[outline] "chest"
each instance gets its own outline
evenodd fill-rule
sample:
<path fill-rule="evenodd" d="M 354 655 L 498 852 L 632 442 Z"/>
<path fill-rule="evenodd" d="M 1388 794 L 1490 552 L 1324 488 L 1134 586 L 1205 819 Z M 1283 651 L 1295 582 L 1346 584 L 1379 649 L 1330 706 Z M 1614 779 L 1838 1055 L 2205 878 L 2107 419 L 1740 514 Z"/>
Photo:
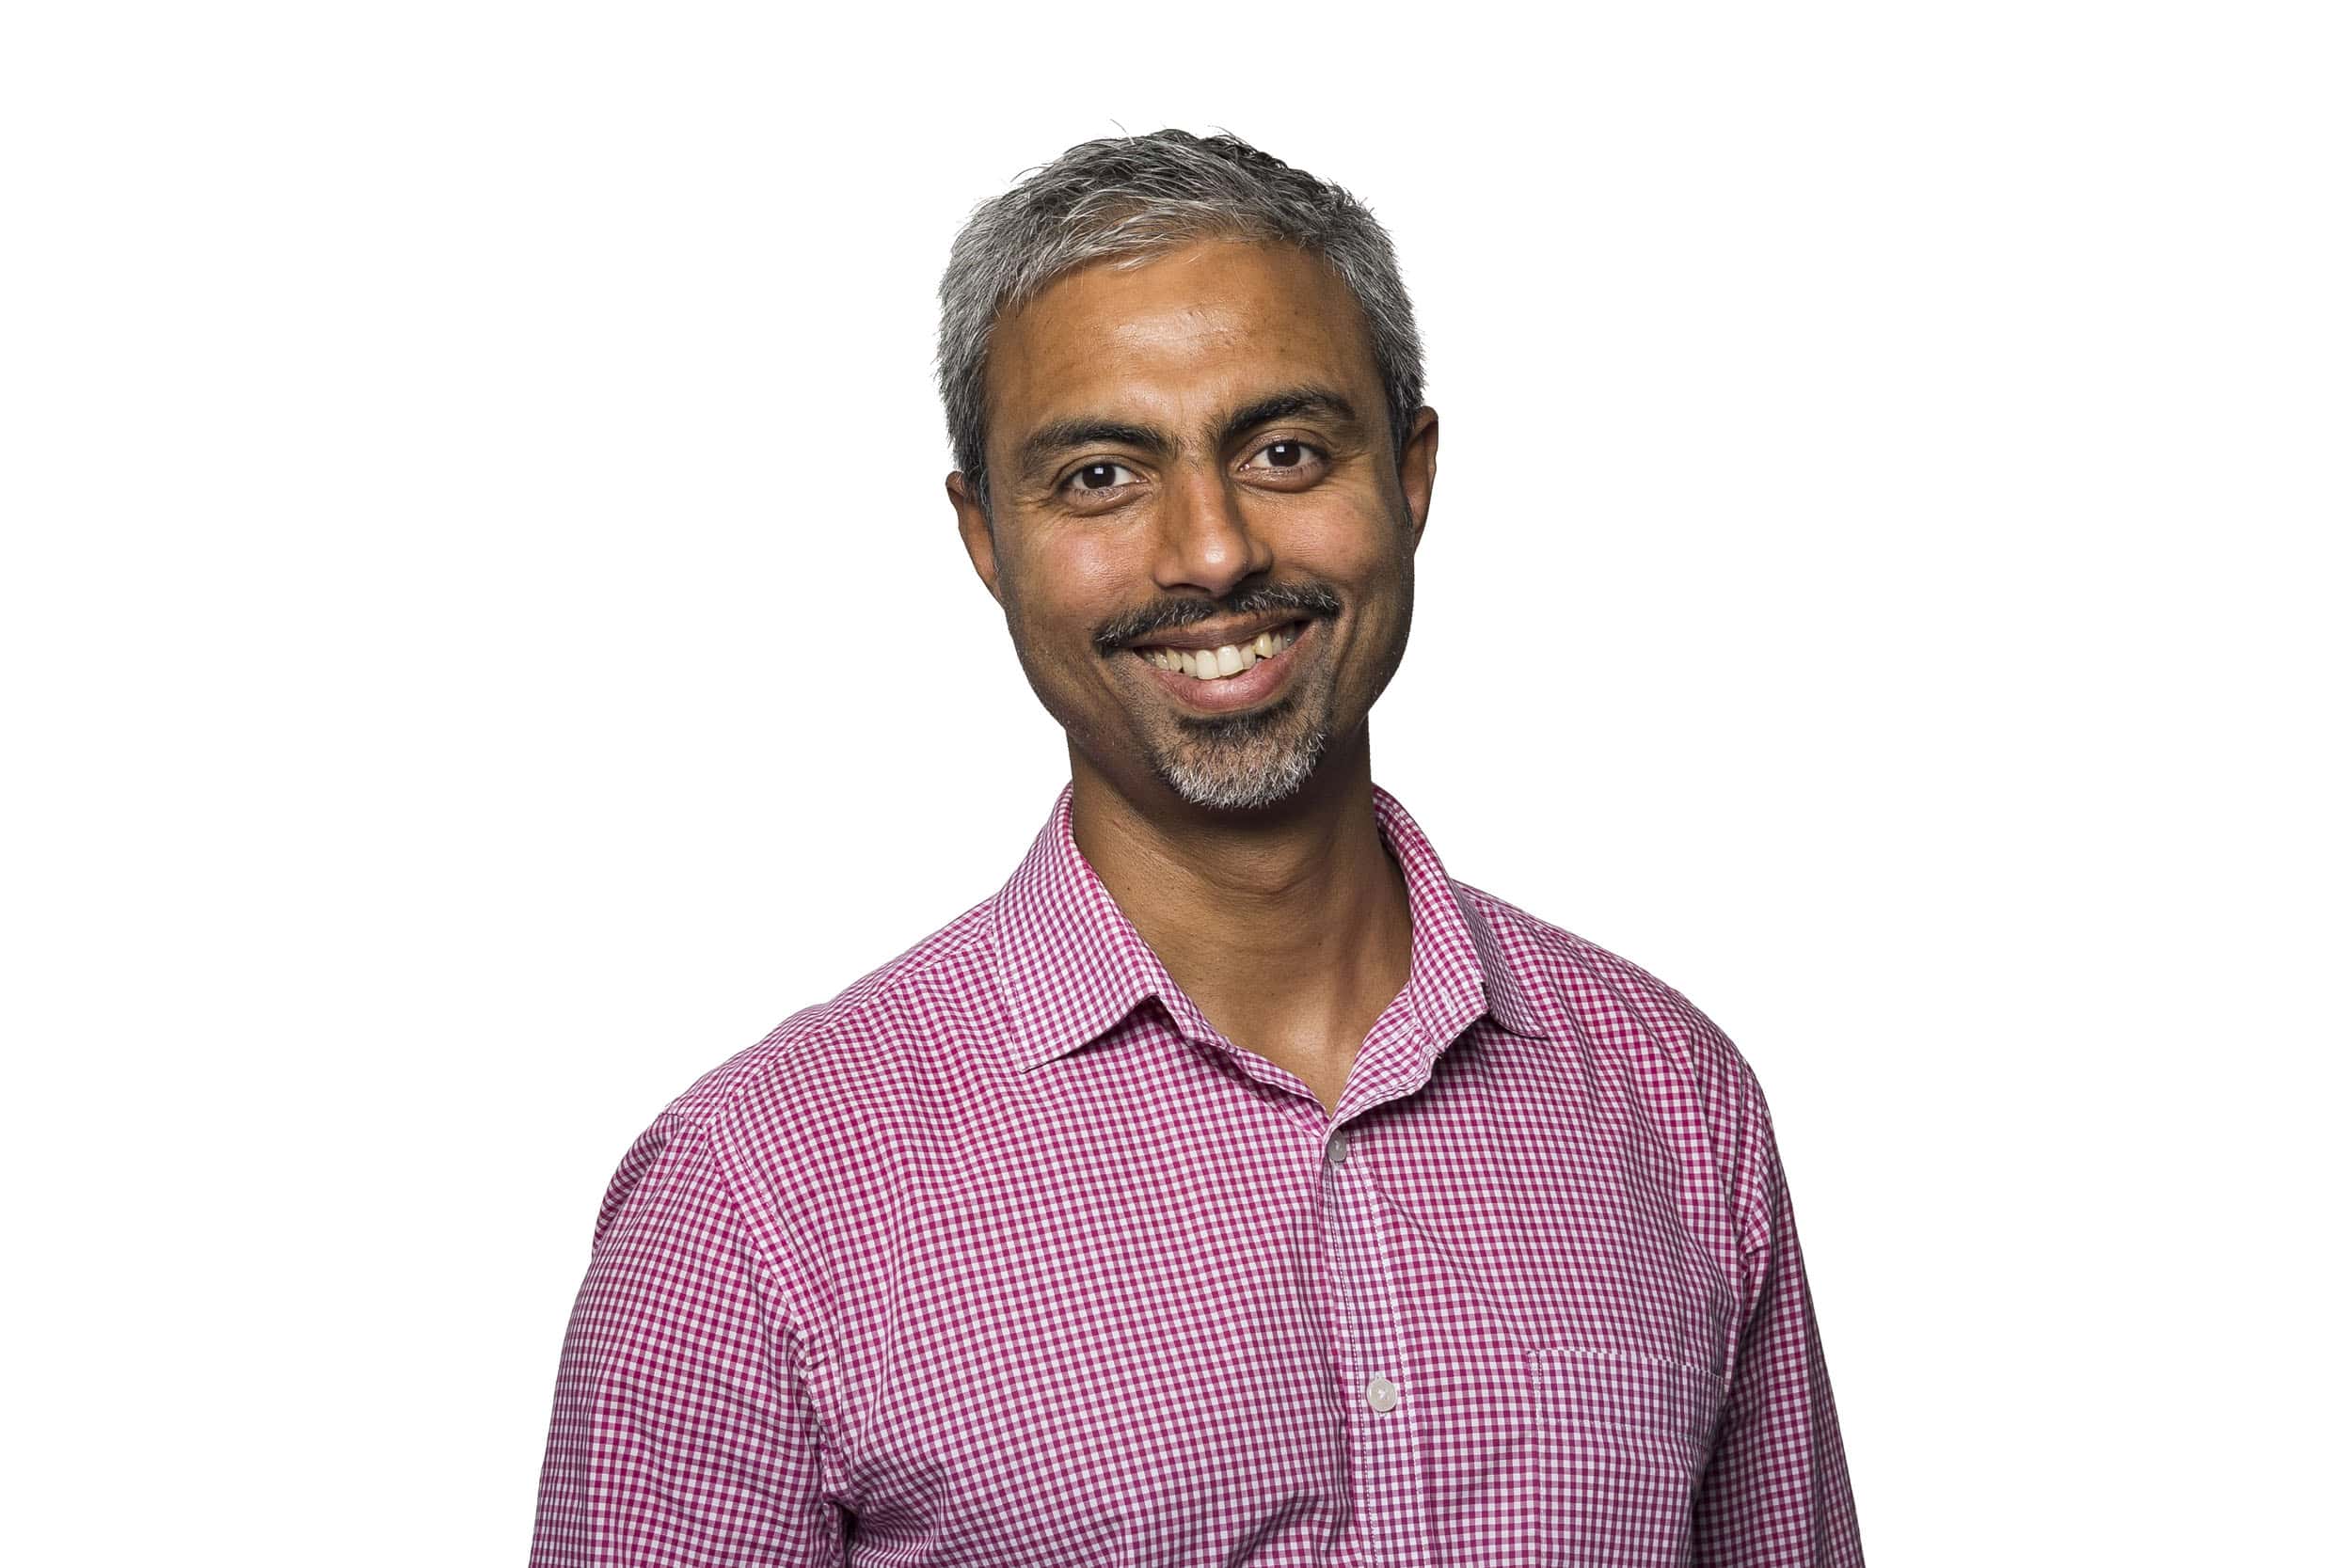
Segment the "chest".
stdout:
<path fill-rule="evenodd" d="M 862 1539 L 924 1544 L 930 1563 L 1025 1560 L 1049 1543 L 1072 1560 L 1185 1561 L 1184 1544 L 1255 1542 L 1246 1560 L 1319 1562 L 1368 1529 L 1401 1539 L 1476 1539 L 1502 1552 L 1565 1540 L 1595 1509 L 1652 1510 L 1670 1531 L 1712 1437 L 1733 1292 L 1724 1268 L 1688 1224 L 1692 1168 L 1630 1084 L 1582 1069 L 1462 1058 L 1410 1096 L 1371 1111 L 1327 1140 L 1314 1109 L 1228 1072 L 1119 1084 L 1107 1053 L 1039 1093 L 978 1116 L 899 1186 L 899 1202 L 849 1277 L 850 1332 L 838 1375 L 857 1421 L 850 1469 Z"/>

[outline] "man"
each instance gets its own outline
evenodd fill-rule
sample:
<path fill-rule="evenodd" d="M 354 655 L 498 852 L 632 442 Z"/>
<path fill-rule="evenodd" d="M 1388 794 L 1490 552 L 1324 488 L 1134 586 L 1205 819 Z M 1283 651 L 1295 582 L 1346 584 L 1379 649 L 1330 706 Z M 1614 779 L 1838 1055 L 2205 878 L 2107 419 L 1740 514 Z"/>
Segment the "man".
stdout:
<path fill-rule="evenodd" d="M 651 1124 L 612 1181 L 558 1377 L 533 1564 L 1859 1564 L 1861 1558 L 1836 1420 L 1766 1102 L 1734 1046 L 1683 997 L 1636 967 L 1447 874 L 1427 836 L 1370 775 L 1366 717 L 1403 657 L 1438 446 L 1409 308 L 1384 232 L 1348 196 L 1232 139 L 1166 133 L 1079 146 L 972 216 L 942 284 L 941 376 L 958 467 L 946 483 L 961 538 L 1035 692 L 1067 731 L 1072 779 L 1002 891 L 700 1080 Z"/>

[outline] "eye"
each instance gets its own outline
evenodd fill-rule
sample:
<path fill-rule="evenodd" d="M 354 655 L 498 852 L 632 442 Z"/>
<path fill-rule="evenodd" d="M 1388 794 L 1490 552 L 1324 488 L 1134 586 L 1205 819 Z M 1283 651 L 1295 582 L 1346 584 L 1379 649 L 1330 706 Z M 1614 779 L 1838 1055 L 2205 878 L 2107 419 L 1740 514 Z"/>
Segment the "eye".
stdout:
<path fill-rule="evenodd" d="M 1243 467 L 1261 473 L 1291 477 L 1315 472 L 1327 459 L 1327 455 L 1317 448 L 1298 440 L 1285 439 L 1272 442 L 1257 451 Z"/>
<path fill-rule="evenodd" d="M 1108 461 L 1086 464 L 1072 474 L 1064 483 L 1064 488 L 1079 493 L 1105 494 L 1125 484 L 1136 482 L 1137 475 L 1125 465 Z"/>

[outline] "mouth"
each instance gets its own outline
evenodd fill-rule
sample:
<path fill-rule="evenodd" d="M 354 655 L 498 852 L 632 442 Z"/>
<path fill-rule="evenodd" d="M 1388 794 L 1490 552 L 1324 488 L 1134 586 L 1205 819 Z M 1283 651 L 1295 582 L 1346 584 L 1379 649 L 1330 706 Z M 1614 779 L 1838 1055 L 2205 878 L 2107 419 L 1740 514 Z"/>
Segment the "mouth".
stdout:
<path fill-rule="evenodd" d="M 1211 711 L 1228 711 L 1252 705 L 1287 686 L 1298 657 L 1297 645 L 1314 639 L 1316 622 L 1303 619 L 1265 631 L 1248 641 L 1210 649 L 1143 645 L 1125 650 L 1144 665 L 1146 676 L 1189 706 Z"/>

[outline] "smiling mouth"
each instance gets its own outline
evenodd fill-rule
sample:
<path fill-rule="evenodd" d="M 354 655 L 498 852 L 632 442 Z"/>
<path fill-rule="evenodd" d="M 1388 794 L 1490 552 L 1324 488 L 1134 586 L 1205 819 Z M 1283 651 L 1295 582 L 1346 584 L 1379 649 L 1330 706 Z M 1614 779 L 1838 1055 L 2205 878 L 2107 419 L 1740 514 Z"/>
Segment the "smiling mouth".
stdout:
<path fill-rule="evenodd" d="M 1296 641 L 1308 624 L 1304 619 L 1263 633 L 1248 641 L 1209 649 L 1184 649 L 1157 646 L 1136 646 L 1129 651 L 1163 670 L 1195 678 L 1206 684 L 1231 678 L 1253 668 L 1258 663 L 1278 659 Z"/>

